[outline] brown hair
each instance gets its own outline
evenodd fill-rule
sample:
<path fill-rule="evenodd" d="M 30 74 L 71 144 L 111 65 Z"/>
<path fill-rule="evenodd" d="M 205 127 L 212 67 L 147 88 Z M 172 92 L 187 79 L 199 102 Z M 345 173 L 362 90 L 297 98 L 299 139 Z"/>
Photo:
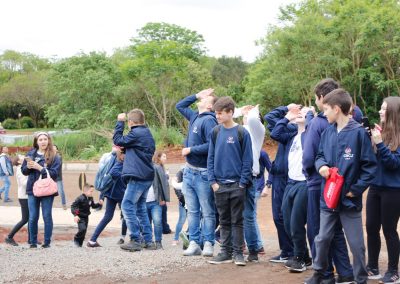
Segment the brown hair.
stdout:
<path fill-rule="evenodd" d="M 322 80 L 314 87 L 314 92 L 320 100 L 321 97 L 324 97 L 329 93 L 336 89 L 340 88 L 340 86 L 338 82 L 331 78 L 327 78 Z"/>
<path fill-rule="evenodd" d="M 218 99 L 218 97 L 213 93 L 212 93 L 208 96 L 211 97 L 212 97 L 211 104 L 214 105 Z"/>
<path fill-rule="evenodd" d="M 344 115 L 348 115 L 353 104 L 352 99 L 348 92 L 343 89 L 339 88 L 341 89 L 336 89 L 332 91 L 324 97 L 323 102 L 323 104 L 326 104 L 332 107 L 337 106 L 339 107 Z"/>
<path fill-rule="evenodd" d="M 230 112 L 230 111 L 234 112 L 235 108 L 235 104 L 234 100 L 230 97 L 228 96 L 224 96 L 226 97 L 220 97 L 215 103 L 213 109 L 214 107 L 214 111 L 223 111 Z"/>
<path fill-rule="evenodd" d="M 400 144 L 400 97 L 395 97 L 391 96 L 393 97 L 388 97 L 383 100 L 387 103 L 387 108 L 385 114 L 385 119 L 382 125 L 382 138 L 385 144 L 389 147 L 391 151 L 396 151 Z"/>
<path fill-rule="evenodd" d="M 18 154 L 17 156 L 11 158 L 12 164 L 13 166 L 17 166 L 22 164 L 20 163 L 19 162 L 20 158 L 19 158 Z"/>
<path fill-rule="evenodd" d="M 145 116 L 144 112 L 140 109 L 132 109 L 128 114 L 128 120 L 129 120 L 136 124 L 144 124 L 145 120 Z"/>
<path fill-rule="evenodd" d="M 86 191 L 92 188 L 94 188 L 94 186 L 90 184 L 86 183 L 83 188 L 83 191 Z"/>
<path fill-rule="evenodd" d="M 57 153 L 56 152 L 53 147 L 53 144 L 51 136 L 47 133 L 45 132 L 41 132 L 36 135 L 35 136 L 33 142 L 33 147 L 39 150 L 38 139 L 40 136 L 45 135 L 48 139 L 48 143 L 47 148 L 44 155 L 46 164 L 48 165 L 52 164 Z"/>
<path fill-rule="evenodd" d="M 166 153 L 162 151 L 156 151 L 154 155 L 153 156 L 153 163 L 154 163 L 163 167 L 164 167 L 164 166 L 161 160 L 162 155 Z"/>

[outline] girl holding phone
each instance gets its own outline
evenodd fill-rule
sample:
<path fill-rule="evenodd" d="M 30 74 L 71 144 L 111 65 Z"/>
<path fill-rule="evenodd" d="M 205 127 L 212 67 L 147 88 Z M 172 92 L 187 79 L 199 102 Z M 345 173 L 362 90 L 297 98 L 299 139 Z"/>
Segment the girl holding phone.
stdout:
<path fill-rule="evenodd" d="M 42 214 L 44 222 L 44 242 L 42 246 L 44 248 L 49 248 L 51 240 L 53 227 L 52 212 L 53 200 L 57 193 L 55 195 L 39 197 L 34 196 L 33 191 L 34 183 L 38 180 L 40 176 L 45 177 L 49 174 L 52 179 L 56 181 L 61 165 L 60 157 L 56 153 L 53 147 L 52 139 L 47 132 L 40 132 L 35 135 L 33 142 L 33 149 L 28 152 L 21 169 L 23 174 L 28 177 L 26 188 L 26 193 L 28 196 L 29 220 L 29 232 L 30 248 L 37 248 L 38 221 L 40 205 L 42 208 Z"/>
<path fill-rule="evenodd" d="M 366 220 L 368 251 L 368 263 L 367 270 L 369 275 L 369 279 L 380 279 L 378 260 L 381 247 L 380 230 L 382 226 L 386 242 L 389 260 L 387 271 L 381 281 L 381 283 L 400 283 L 400 279 L 398 273 L 398 268 L 400 248 L 399 238 L 397 230 L 397 226 L 400 214 L 400 111 L 400 97 L 387 97 L 383 102 L 379 112 L 380 118 L 380 125 L 375 125 L 375 129 L 371 130 L 373 143 L 376 149 L 376 154 L 378 162 L 377 170 L 374 181 L 372 183 L 367 198 L 366 213 Z"/>

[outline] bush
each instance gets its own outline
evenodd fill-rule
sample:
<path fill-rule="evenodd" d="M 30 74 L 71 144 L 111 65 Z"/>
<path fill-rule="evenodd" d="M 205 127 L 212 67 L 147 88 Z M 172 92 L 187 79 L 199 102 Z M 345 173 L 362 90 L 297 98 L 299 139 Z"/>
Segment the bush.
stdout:
<path fill-rule="evenodd" d="M 157 149 L 158 148 L 163 148 L 171 146 L 183 145 L 182 144 L 184 140 L 184 136 L 178 129 L 173 127 L 165 128 L 150 127 L 151 132 L 155 140 Z"/>
<path fill-rule="evenodd" d="M 17 120 L 10 118 L 6 119 L 5 119 L 2 124 L 5 129 L 17 129 L 20 127 L 18 127 L 19 125 Z"/>
<path fill-rule="evenodd" d="M 19 120 L 21 128 L 25 129 L 28 128 L 32 128 L 34 127 L 34 123 L 31 117 L 27 116 L 23 116 L 22 118 L 21 116 L 20 122 Z"/>

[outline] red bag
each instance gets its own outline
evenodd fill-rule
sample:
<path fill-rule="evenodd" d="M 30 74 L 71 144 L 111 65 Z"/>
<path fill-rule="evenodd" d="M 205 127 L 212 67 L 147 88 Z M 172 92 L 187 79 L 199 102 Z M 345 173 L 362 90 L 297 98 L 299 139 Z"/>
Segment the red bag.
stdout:
<path fill-rule="evenodd" d="M 330 176 L 327 180 L 324 189 L 324 199 L 329 209 L 334 209 L 337 207 L 339 199 L 340 199 L 342 187 L 344 182 L 344 178 L 338 172 L 338 168 L 334 167 L 329 169 Z"/>
<path fill-rule="evenodd" d="M 54 195 L 57 191 L 57 185 L 55 181 L 50 177 L 49 173 L 46 168 L 47 177 L 43 179 L 41 174 L 38 180 L 34 183 L 33 188 L 33 195 L 37 197 L 41 197 Z"/>

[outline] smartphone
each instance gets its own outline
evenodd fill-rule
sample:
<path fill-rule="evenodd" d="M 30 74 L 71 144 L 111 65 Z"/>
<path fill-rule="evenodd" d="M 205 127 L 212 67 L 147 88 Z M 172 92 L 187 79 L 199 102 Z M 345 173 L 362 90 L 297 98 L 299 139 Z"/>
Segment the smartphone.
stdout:
<path fill-rule="evenodd" d="M 371 138 L 372 134 L 371 132 L 372 126 L 370 124 L 368 117 L 364 116 L 363 118 L 362 116 L 362 120 L 361 123 L 368 133 Z"/>

